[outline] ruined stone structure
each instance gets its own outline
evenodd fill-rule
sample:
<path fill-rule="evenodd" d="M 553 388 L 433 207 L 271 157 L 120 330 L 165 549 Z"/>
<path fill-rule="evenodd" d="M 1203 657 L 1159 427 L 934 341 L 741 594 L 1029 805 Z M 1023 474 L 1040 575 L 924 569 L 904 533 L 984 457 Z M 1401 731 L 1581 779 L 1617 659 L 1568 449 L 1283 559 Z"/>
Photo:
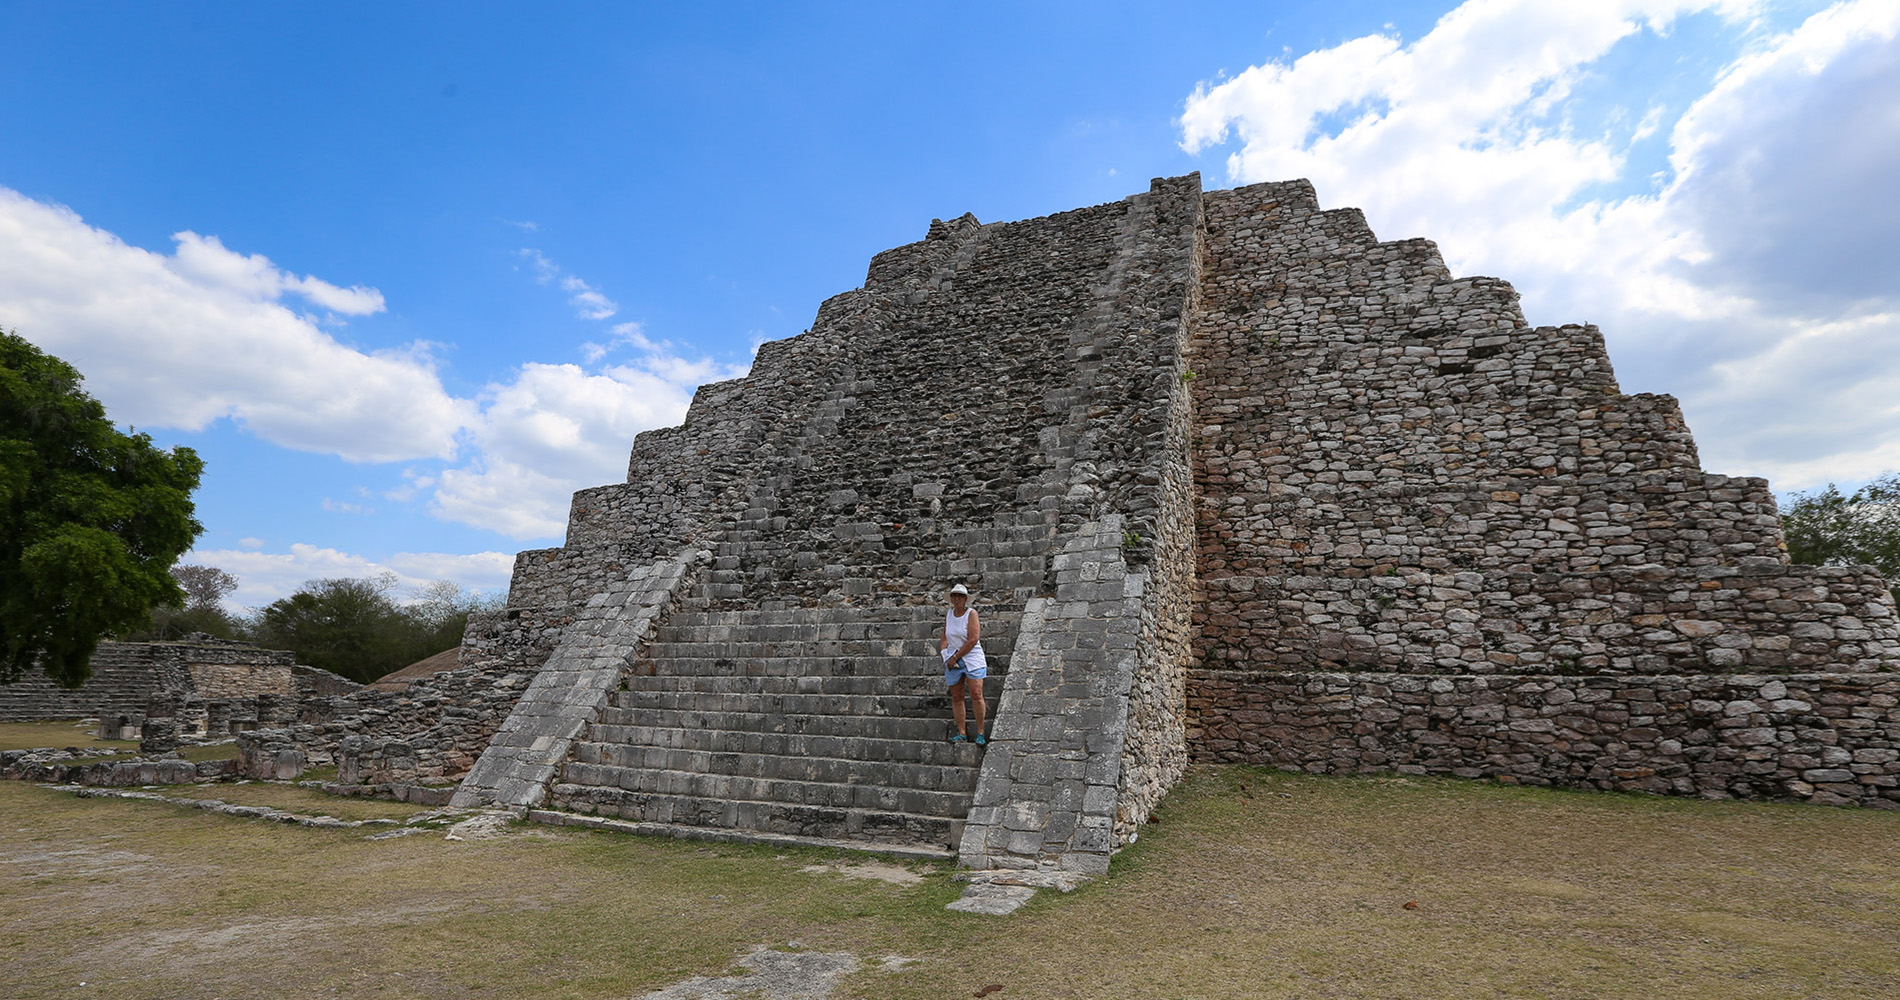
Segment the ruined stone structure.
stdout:
<path fill-rule="evenodd" d="M 212 737 L 295 721 L 300 701 L 345 693 L 358 686 L 345 678 L 294 662 L 293 653 L 196 633 L 181 640 L 158 642 L 102 642 L 91 659 L 92 677 L 78 689 L 63 688 L 39 672 L 0 687 L 0 721 L 98 717 L 106 737 L 137 739 L 148 717 L 167 720 L 169 730 Z"/>
<path fill-rule="evenodd" d="M 762 346 L 748 378 L 701 387 L 683 425 L 639 435 L 625 482 L 576 494 L 565 546 L 520 554 L 506 610 L 473 623 L 461 662 L 479 675 L 531 678 L 454 799 L 673 834 L 720 831 L 955 849 L 965 865 L 1102 871 L 1192 757 L 1338 772 L 1390 769 L 1570 785 L 1900 806 L 1900 624 L 1890 592 L 1872 571 L 1789 566 L 1766 482 L 1704 474 L 1674 399 L 1620 393 L 1594 327 L 1529 327 L 1504 281 L 1451 276 L 1429 241 L 1377 242 L 1357 210 L 1322 211 L 1305 181 L 1205 193 L 1192 175 L 1118 202 L 1015 223 L 933 222 L 924 240 L 876 255 L 863 287 L 825 301 L 808 333 Z M 988 753 L 943 743 L 948 715 L 933 655 L 944 587 L 955 580 L 976 590 L 999 689 Z"/>

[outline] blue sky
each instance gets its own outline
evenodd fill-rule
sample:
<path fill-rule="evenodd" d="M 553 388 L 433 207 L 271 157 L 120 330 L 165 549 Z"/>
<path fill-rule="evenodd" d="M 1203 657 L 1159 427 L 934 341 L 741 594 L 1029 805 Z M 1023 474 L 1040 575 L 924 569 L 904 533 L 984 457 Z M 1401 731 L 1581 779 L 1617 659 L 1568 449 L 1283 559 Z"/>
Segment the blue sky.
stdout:
<path fill-rule="evenodd" d="M 1713 471 L 1770 476 L 1781 489 L 1861 480 L 1900 464 L 1900 256 L 1892 246 L 1900 165 L 1900 0 L 1838 4 L 1673 0 L 1139 4 L 69 4 L 14 1 L 0 9 L 0 323 L 78 365 L 116 420 L 201 451 L 209 465 L 198 507 L 208 529 L 193 557 L 240 575 L 239 604 L 262 604 L 309 578 L 377 572 L 497 589 L 516 550 L 558 543 L 568 492 L 620 478 L 634 432 L 678 421 L 695 384 L 742 374 L 756 343 L 800 333 L 824 298 L 858 284 L 873 252 L 919 238 L 932 217 L 1024 218 L 1127 196 L 1156 176 L 1200 170 L 1208 187 L 1308 175 L 1328 205 L 1361 205 L 1383 238 L 1437 238 L 1455 270 L 1512 279 L 1533 321 L 1601 323 L 1627 390 L 1680 394 Z"/>

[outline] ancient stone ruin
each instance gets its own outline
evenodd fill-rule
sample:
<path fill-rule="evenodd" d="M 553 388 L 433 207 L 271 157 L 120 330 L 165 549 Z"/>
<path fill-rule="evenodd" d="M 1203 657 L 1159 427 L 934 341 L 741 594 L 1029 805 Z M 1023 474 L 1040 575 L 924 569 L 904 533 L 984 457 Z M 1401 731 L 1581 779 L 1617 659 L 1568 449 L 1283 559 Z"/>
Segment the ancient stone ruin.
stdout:
<path fill-rule="evenodd" d="M 1395 771 L 1566 786 L 1900 807 L 1900 625 L 1887 585 L 1869 569 L 1790 566 L 1766 482 L 1704 473 L 1674 399 L 1621 393 L 1592 326 L 1528 327 L 1506 282 L 1452 276 L 1429 241 L 1378 242 L 1357 210 L 1324 210 L 1302 180 L 1205 193 L 1192 175 L 1118 202 L 1015 223 L 933 222 L 923 240 L 874 257 L 863 287 L 825 301 L 808 333 L 762 346 L 748 378 L 701 387 L 683 424 L 635 440 L 626 481 L 576 494 L 565 546 L 520 554 L 506 609 L 472 620 L 457 670 L 403 690 L 333 697 L 324 719 L 242 737 L 248 760 L 337 762 L 342 783 L 406 795 L 433 785 L 460 806 L 504 806 L 540 820 L 690 836 L 814 839 L 957 858 L 970 867 L 1101 872 L 1191 760 L 1252 762 L 1315 772 Z M 991 746 L 951 745 L 933 639 L 951 581 L 974 589 L 993 662 Z"/>
<path fill-rule="evenodd" d="M 92 677 L 81 687 L 68 689 L 37 672 L 0 687 L 0 721 L 99 718 L 102 738 L 139 739 L 155 725 L 171 736 L 214 738 L 298 721 L 299 706 L 307 700 L 343 694 L 359 686 L 343 677 L 295 662 L 293 654 L 195 632 L 178 640 L 151 642 L 101 642 L 91 659 Z"/>

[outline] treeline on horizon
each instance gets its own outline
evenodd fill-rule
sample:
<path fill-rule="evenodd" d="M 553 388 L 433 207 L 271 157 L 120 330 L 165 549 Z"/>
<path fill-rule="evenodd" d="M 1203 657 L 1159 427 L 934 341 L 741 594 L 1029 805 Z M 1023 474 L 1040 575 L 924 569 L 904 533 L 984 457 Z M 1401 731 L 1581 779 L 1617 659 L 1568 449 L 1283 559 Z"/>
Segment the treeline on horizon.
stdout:
<path fill-rule="evenodd" d="M 436 581 L 402 595 L 393 573 L 361 578 L 331 578 L 308 581 L 292 594 L 244 614 L 232 614 L 222 602 L 239 584 L 230 573 L 212 567 L 182 564 L 171 570 L 187 597 L 181 606 L 155 606 L 144 626 L 115 636 L 122 641 L 168 641 L 200 633 L 293 652 L 298 662 L 365 683 L 460 644 L 470 614 L 499 606 L 502 598 L 466 591 L 449 581 Z"/>

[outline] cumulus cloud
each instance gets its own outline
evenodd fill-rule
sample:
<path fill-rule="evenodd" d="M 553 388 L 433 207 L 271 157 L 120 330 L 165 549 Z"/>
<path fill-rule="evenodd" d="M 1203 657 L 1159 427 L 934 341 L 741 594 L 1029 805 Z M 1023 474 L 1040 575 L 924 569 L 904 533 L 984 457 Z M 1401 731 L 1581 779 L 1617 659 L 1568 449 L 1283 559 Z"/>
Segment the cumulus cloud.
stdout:
<path fill-rule="evenodd" d="M 204 286 L 222 286 L 246 297 L 265 300 L 276 300 L 286 293 L 294 293 L 319 306 L 345 315 L 367 315 L 384 311 L 384 297 L 376 289 L 359 286 L 344 289 L 311 276 L 297 277 L 279 269 L 261 254 L 243 255 L 226 249 L 216 236 L 204 237 L 189 230 L 174 235 L 177 246 L 174 256 L 165 264 L 175 273 Z"/>
<path fill-rule="evenodd" d="M 363 578 L 386 572 L 395 575 L 399 587 L 409 591 L 436 580 L 447 579 L 464 588 L 489 593 L 505 593 L 512 573 L 514 554 L 494 551 L 465 554 L 403 552 L 378 560 L 325 547 L 296 542 L 283 552 L 264 552 L 256 548 L 193 550 L 180 559 L 182 563 L 213 566 L 231 573 L 239 579 L 240 586 L 226 601 L 234 610 L 260 607 L 292 594 L 306 581 L 329 578 Z"/>
<path fill-rule="evenodd" d="M 195 431 L 228 416 L 270 443 L 366 462 L 424 462 L 404 469 L 400 484 L 379 494 L 395 503 L 423 502 L 435 516 L 523 539 L 558 539 L 573 490 L 624 480 L 627 449 L 637 432 L 679 422 L 699 383 L 744 375 L 745 368 L 692 357 L 670 342 L 648 338 L 637 322 L 620 322 L 580 348 L 585 365 L 525 362 L 469 399 L 447 393 L 437 372 L 436 343 L 419 341 L 393 351 L 366 353 L 340 343 L 288 299 L 336 315 L 366 316 L 386 308 L 381 292 L 289 273 L 262 255 L 231 251 L 216 237 L 181 231 L 170 255 L 130 246 L 65 209 L 0 188 L 0 321 L 78 366 L 117 421 Z M 561 288 L 584 320 L 603 321 L 619 308 L 603 294 L 533 249 L 519 253 L 539 281 Z M 321 510 L 373 516 L 365 492 L 355 500 L 320 499 Z M 247 566 L 277 566 L 256 550 Z M 331 551 L 307 547 L 299 552 L 313 560 Z"/>
<path fill-rule="evenodd" d="M 563 530 L 572 492 L 585 487 L 624 481 L 628 446 L 638 431 L 679 423 L 698 384 L 745 375 L 746 369 L 705 359 L 691 360 L 674 353 L 670 344 L 650 342 L 634 329 L 615 342 L 642 348 L 640 357 L 593 370 L 572 364 L 524 364 L 510 383 L 489 385 L 482 396 L 482 420 L 469 434 L 480 451 L 480 460 L 442 472 L 431 508 L 443 519 L 486 527 L 520 539 L 558 537 Z"/>
<path fill-rule="evenodd" d="M 474 418 L 470 406 L 444 392 L 426 348 L 367 354 L 342 344 L 283 301 L 290 295 L 335 314 L 363 315 L 383 310 L 382 295 L 369 287 L 344 287 L 279 269 L 263 256 L 235 254 L 214 238 L 181 231 L 170 256 L 128 245 L 62 206 L 45 204 L 0 187 L 0 320 L 83 370 L 93 393 L 108 402 L 115 420 L 198 431 L 219 418 L 232 417 L 266 440 L 291 448 L 335 454 L 354 461 L 386 461 L 454 454 L 456 432 Z"/>
<path fill-rule="evenodd" d="M 1891 238 L 1900 210 L 1890 188 L 1899 171 L 1900 5 L 1880 0 L 1836 4 L 1780 35 L 1765 27 L 1756 3 L 1653 0 L 1573 4 L 1512 0 L 1471 0 L 1411 44 L 1387 35 L 1368 36 L 1199 87 L 1188 99 L 1180 122 L 1183 147 L 1194 153 L 1228 146 L 1227 174 L 1239 183 L 1308 176 L 1328 204 L 1361 206 L 1384 238 L 1430 235 L 1456 271 L 1498 274 L 1517 284 L 1532 322 L 1601 322 L 1626 385 L 1681 394 L 1710 468 L 1769 475 L 1781 489 L 1861 479 L 1900 464 L 1900 255 Z M 1619 44 L 1686 45 L 1680 21 L 1698 12 L 1726 19 L 1736 37 L 1719 70 L 1688 106 L 1604 115 L 1577 96 Z M 1638 143 L 1666 137 L 1669 169 L 1654 180 L 1634 175 Z M 1573 124 L 1591 111 L 1610 124 L 1591 131 Z"/>

